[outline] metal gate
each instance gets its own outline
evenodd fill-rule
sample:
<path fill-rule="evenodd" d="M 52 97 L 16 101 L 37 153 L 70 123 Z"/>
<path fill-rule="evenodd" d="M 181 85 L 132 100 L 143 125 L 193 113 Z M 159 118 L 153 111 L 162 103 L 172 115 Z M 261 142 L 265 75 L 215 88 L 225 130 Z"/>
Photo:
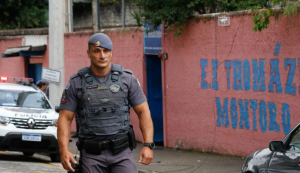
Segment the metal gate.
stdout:
<path fill-rule="evenodd" d="M 158 56 L 154 55 L 146 55 L 146 69 L 147 89 L 147 98 L 154 126 L 154 142 L 163 142 L 163 112 L 162 107 L 163 109 L 162 98 L 162 89 L 161 60 Z"/>

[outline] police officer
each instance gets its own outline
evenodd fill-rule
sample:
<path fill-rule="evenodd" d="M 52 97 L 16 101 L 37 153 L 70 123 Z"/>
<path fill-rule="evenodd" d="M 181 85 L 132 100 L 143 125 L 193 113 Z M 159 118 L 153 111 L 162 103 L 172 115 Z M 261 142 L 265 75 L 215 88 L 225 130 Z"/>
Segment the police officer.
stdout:
<path fill-rule="evenodd" d="M 68 143 L 70 135 L 70 126 L 76 112 L 79 122 L 79 139 L 78 147 L 81 152 L 82 173 L 137 173 L 137 168 L 133 156 L 132 149 L 135 147 L 133 143 L 132 130 L 129 113 L 131 106 L 138 116 L 140 128 L 143 136 L 144 146 L 141 151 L 138 162 L 147 165 L 151 163 L 153 156 L 153 150 L 154 146 L 153 139 L 153 125 L 147 101 L 145 96 L 137 79 L 130 70 L 126 70 L 121 65 L 112 64 L 111 60 L 113 47 L 111 40 L 108 36 L 102 33 L 97 33 L 89 37 L 87 54 L 90 60 L 90 66 L 81 69 L 74 75 L 70 79 L 70 80 L 62 94 L 58 124 L 58 138 L 62 164 L 65 170 L 74 171 L 69 162 L 77 163 L 68 149 Z"/>

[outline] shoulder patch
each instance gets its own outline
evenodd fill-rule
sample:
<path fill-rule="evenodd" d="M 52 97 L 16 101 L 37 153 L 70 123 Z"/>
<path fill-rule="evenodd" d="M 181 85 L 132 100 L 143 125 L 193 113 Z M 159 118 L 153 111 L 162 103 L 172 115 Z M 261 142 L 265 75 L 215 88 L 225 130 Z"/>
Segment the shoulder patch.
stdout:
<path fill-rule="evenodd" d="M 70 77 L 70 80 L 75 79 L 73 78 L 79 77 L 78 73 L 73 75 Z"/>
<path fill-rule="evenodd" d="M 129 74 L 133 74 L 133 72 L 132 71 L 128 69 L 124 69 L 123 71 Z"/>

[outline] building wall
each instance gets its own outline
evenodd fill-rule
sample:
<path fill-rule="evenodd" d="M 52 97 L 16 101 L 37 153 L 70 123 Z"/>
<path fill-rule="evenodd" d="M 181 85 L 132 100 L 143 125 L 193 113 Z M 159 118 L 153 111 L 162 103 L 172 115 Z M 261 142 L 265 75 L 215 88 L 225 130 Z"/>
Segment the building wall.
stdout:
<path fill-rule="evenodd" d="M 230 26 L 226 27 L 217 26 L 217 17 L 206 18 L 198 16 L 188 22 L 180 37 L 175 37 L 172 31 L 165 32 L 163 40 L 163 51 L 168 53 L 168 60 L 164 60 L 164 82 L 165 112 L 164 116 L 165 130 L 165 145 L 172 148 L 193 149 L 233 155 L 246 155 L 258 149 L 268 147 L 269 142 L 273 140 L 281 140 L 300 120 L 298 114 L 300 110 L 299 101 L 300 86 L 299 73 L 300 63 L 299 56 L 300 52 L 299 45 L 300 36 L 299 25 L 299 13 L 295 16 L 283 17 L 278 20 L 271 18 L 269 28 L 260 32 L 252 32 L 253 23 L 250 15 L 238 13 L 230 19 Z"/>
<path fill-rule="evenodd" d="M 23 57 L 3 58 L 2 59 L 2 55 L 1 55 L 0 62 L 0 76 L 5 76 L 24 77 L 25 75 L 25 58 Z M 7 36 L 5 37 L 0 37 L 0 52 L 1 54 L 4 53 L 8 47 L 15 47 L 22 46 L 22 38 L 24 37 L 11 37 Z"/>
<path fill-rule="evenodd" d="M 164 146 L 174 148 L 202 150 L 225 154 L 245 156 L 258 149 L 268 147 L 268 143 L 272 140 L 281 140 L 300 120 L 298 115 L 300 111 L 299 102 L 300 83 L 299 74 L 299 51 L 299 13 L 295 16 L 283 17 L 279 20 L 271 18 L 269 28 L 260 32 L 252 32 L 253 24 L 250 15 L 238 13 L 231 16 L 230 26 L 222 27 L 217 25 L 217 17 L 198 16 L 188 21 L 180 37 L 175 37 L 172 31 L 163 32 L 162 46 L 164 52 L 168 54 L 168 60 L 163 60 L 162 69 L 163 78 L 164 118 Z M 112 39 L 114 46 L 112 61 L 132 70 L 139 80 L 145 90 L 145 82 L 143 46 L 143 36 L 139 29 L 108 30 L 104 32 Z M 69 34 L 65 34 L 65 66 L 66 84 L 72 74 L 76 73 L 79 68 L 90 65 L 86 53 L 88 39 L 94 32 L 76 32 Z M 21 45 L 21 39 L 14 40 L 8 38 L 0 40 L 0 49 L 3 53 L 7 47 Z M 134 125 L 138 141 L 142 141 L 142 136 L 138 126 L 137 116 L 132 111 L 131 122 Z M 15 73 L 15 68 L 9 68 L 8 62 L 1 58 L 1 72 Z M 17 57 L 15 62 L 11 59 L 13 65 L 20 64 L 24 61 Z M 45 58 L 49 59 L 47 50 Z M 75 131 L 74 123 L 71 131 Z M 45 63 L 44 67 L 50 66 Z M 21 76 L 24 73 L 18 72 Z"/>
<path fill-rule="evenodd" d="M 106 4 L 101 4 L 100 7 L 100 23 L 101 27 L 111 27 L 122 26 L 122 4 L 120 3 L 108 3 Z M 91 3 L 74 3 L 73 10 L 74 16 L 73 20 L 74 22 L 74 26 L 90 26 L 92 30 L 93 23 L 92 8 L 92 7 Z M 135 20 L 132 16 L 131 14 L 134 10 L 138 12 L 140 11 L 140 10 L 136 5 L 131 3 L 127 0 L 125 3 L 125 21 L 126 25 L 136 25 L 136 21 Z"/>
<path fill-rule="evenodd" d="M 142 35 L 143 33 L 139 31 L 142 28 L 133 28 L 135 29 L 115 30 L 108 30 L 104 32 L 112 39 L 113 45 L 113 50 L 112 63 L 119 64 L 124 66 L 124 68 L 132 70 L 134 74 L 139 80 L 142 85 L 143 81 L 143 39 Z M 76 73 L 79 69 L 89 65 L 90 61 L 87 55 L 87 51 L 88 47 L 87 43 L 89 38 L 95 32 L 76 32 L 69 34 L 65 34 L 65 80 L 66 85 L 72 75 Z M 141 134 L 139 131 L 137 115 L 133 113 L 135 111 L 130 111 L 132 112 L 131 117 L 132 117 L 131 122 L 135 124 L 135 128 L 137 132 L 137 139 L 142 140 Z M 75 132 L 75 123 L 74 121 L 71 130 Z"/>

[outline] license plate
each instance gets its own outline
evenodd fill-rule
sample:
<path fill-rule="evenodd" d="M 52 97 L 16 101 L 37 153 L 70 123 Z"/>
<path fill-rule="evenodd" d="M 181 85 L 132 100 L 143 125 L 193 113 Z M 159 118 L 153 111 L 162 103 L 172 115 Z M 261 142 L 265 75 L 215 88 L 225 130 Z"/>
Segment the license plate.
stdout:
<path fill-rule="evenodd" d="M 33 141 L 40 142 L 41 140 L 41 135 L 39 134 L 22 134 L 22 140 L 25 141 Z"/>

